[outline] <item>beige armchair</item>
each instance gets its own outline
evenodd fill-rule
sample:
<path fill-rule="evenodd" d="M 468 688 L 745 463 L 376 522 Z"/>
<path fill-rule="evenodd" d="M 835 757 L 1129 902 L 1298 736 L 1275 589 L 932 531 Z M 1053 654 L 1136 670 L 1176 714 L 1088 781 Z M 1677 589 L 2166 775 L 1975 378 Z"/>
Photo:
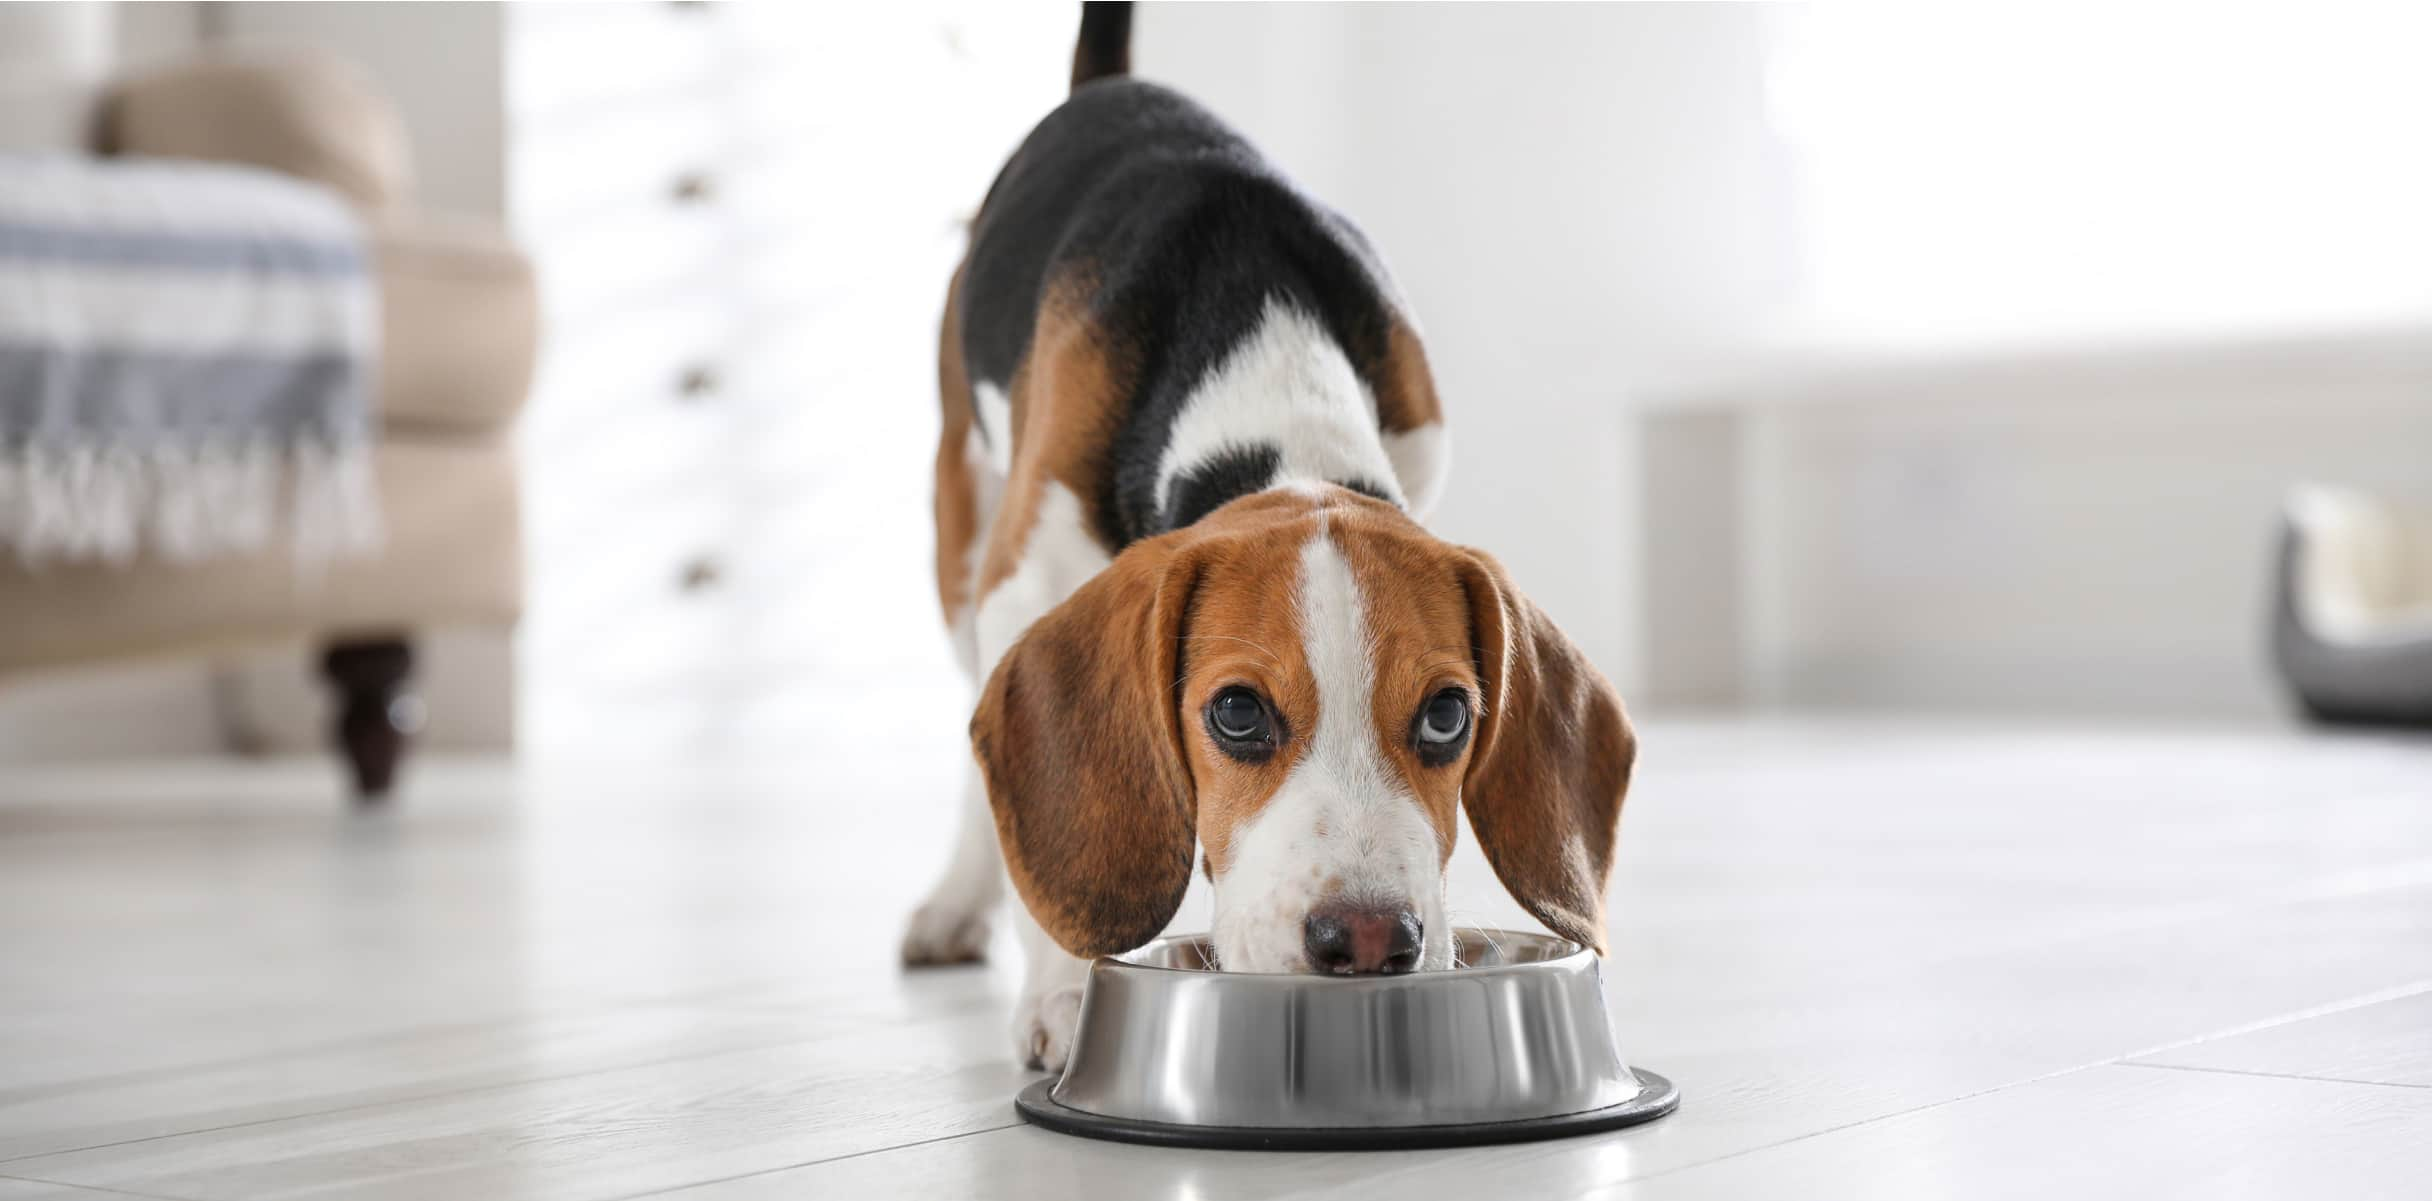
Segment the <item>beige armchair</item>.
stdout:
<path fill-rule="evenodd" d="M 266 167 L 327 184 L 361 207 L 372 229 L 383 318 L 377 401 L 381 429 L 374 463 L 385 535 L 380 551 L 302 574 L 287 548 L 187 565 L 146 559 L 125 566 L 73 563 L 26 566 L 0 558 L 0 681 L 10 673 L 117 657 L 223 650 L 305 637 L 325 645 L 324 667 L 340 698 L 337 737 L 364 798 L 385 794 L 419 710 L 408 691 L 414 630 L 442 626 L 510 626 L 518 617 L 521 595 L 517 476 L 508 430 L 528 390 L 537 338 L 536 294 L 529 261 L 491 224 L 437 219 L 412 209 L 404 131 L 397 113 L 346 65 L 313 54 L 291 53 L 199 59 L 117 83 L 104 100 L 96 149 L 104 153 L 215 160 Z"/>

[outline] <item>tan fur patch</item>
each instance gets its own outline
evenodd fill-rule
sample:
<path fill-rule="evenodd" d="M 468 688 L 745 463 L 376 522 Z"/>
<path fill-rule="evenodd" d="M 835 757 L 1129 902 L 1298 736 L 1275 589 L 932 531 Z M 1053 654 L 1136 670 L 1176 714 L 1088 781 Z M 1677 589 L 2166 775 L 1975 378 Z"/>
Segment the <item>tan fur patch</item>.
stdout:
<path fill-rule="evenodd" d="M 967 459 L 974 404 L 963 355 L 961 333 L 961 295 L 964 270 L 958 265 L 950 285 L 940 329 L 938 374 L 941 408 L 941 430 L 935 465 L 933 512 L 935 531 L 935 573 L 942 613 L 950 625 L 977 599 L 971 590 L 970 552 L 980 533 L 976 482 Z"/>
<path fill-rule="evenodd" d="M 1085 278 L 1066 275 L 1051 285 L 1040 309 L 1028 353 L 1007 388 L 1015 454 L 1002 507 L 992 527 L 980 570 L 977 595 L 984 597 L 1018 568 L 1037 517 L 1046 482 L 1059 482 L 1087 504 L 1100 493 L 1111 441 L 1121 418 L 1124 391 L 1108 352 L 1108 336 L 1088 315 L 1082 301 L 1088 290 Z M 1096 528 L 1092 511 L 1092 535 L 1112 554 L 1118 544 L 1107 532 Z"/>
<path fill-rule="evenodd" d="M 1415 331 L 1397 316 L 1388 330 L 1383 360 L 1376 373 L 1375 391 L 1380 425 L 1386 432 L 1399 433 L 1441 422 L 1441 409 L 1423 346 Z"/>

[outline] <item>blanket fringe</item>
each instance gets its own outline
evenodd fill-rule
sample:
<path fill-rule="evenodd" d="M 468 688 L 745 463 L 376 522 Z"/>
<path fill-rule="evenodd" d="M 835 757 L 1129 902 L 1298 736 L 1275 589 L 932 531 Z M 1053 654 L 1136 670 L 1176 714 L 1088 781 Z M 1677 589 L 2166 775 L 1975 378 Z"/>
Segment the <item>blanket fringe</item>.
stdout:
<path fill-rule="evenodd" d="M 285 530 L 300 568 L 313 569 L 333 559 L 377 551 L 381 537 L 369 446 L 307 440 L 289 445 L 265 440 L 237 444 L 210 442 L 144 449 L 83 447 L 0 448 L 0 537 L 29 567 L 53 560 L 97 559 L 124 565 L 147 548 L 168 560 L 183 562 L 264 550 Z"/>

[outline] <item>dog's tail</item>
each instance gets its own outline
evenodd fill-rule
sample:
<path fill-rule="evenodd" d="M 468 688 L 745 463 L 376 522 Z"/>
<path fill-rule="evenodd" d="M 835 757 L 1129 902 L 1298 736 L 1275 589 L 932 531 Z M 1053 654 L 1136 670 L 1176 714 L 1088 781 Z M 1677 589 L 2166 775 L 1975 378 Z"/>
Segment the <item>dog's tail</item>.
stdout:
<path fill-rule="evenodd" d="M 1132 3 L 1089 0 L 1082 5 L 1083 12 L 1073 60 L 1071 86 L 1076 90 L 1094 80 L 1128 75 Z"/>

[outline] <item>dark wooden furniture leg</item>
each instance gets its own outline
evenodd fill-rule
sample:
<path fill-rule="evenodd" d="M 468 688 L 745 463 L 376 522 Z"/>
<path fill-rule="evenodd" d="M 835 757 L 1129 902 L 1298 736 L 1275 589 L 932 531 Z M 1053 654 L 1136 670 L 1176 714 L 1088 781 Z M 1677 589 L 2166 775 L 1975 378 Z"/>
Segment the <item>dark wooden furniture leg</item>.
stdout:
<path fill-rule="evenodd" d="M 337 746 L 351 767 L 360 803 L 378 803 L 389 791 L 408 740 L 421 729 L 421 704 L 408 687 L 413 658 L 411 644 L 401 638 L 343 641 L 327 647 L 321 668 L 338 692 L 340 705 L 334 731 Z"/>

